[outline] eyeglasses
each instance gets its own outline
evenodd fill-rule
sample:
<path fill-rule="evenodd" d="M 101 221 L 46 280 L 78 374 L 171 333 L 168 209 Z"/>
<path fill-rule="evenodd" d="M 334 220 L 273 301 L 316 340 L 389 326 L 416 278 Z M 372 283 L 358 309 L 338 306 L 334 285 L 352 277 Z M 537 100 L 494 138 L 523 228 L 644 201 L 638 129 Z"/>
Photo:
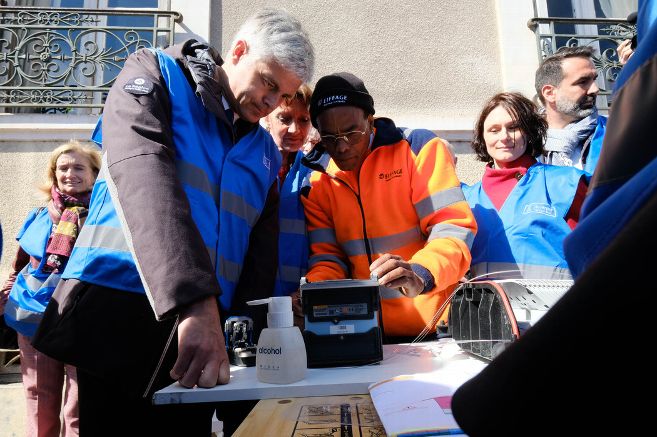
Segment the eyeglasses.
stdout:
<path fill-rule="evenodd" d="M 322 144 L 328 147 L 333 147 L 337 146 L 339 140 L 343 141 L 350 145 L 356 144 L 367 131 L 352 131 L 339 135 L 321 135 Z"/>

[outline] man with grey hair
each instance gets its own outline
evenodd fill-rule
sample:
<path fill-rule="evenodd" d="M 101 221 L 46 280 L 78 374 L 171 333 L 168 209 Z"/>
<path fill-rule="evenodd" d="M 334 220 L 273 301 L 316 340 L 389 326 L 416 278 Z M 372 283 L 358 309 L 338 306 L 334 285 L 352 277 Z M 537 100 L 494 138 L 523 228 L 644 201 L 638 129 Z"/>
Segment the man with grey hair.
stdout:
<path fill-rule="evenodd" d="M 35 340 L 36 348 L 78 367 L 80 406 L 80 432 L 84 435 L 209 435 L 213 405 L 152 406 L 152 393 L 175 381 L 186 387 L 209 387 L 230 382 L 229 365 L 221 323 L 227 316 L 247 313 L 246 301 L 272 296 L 277 266 L 278 193 L 276 179 L 281 157 L 270 135 L 257 123 L 313 76 L 314 54 L 308 35 L 297 20 L 282 10 L 266 9 L 249 18 L 239 30 L 223 60 L 211 46 L 191 40 L 164 50 L 139 50 L 128 58 L 109 94 L 95 140 L 102 143 L 104 155 L 101 173 L 94 187 L 88 218 L 46 314 Z"/>
<path fill-rule="evenodd" d="M 592 60 L 592 47 L 563 47 L 554 54 L 545 58 L 537 70 L 535 77 L 535 88 L 538 96 L 545 109 L 546 118 L 549 126 L 545 148 L 547 155 L 541 159 L 544 163 L 556 165 L 573 166 L 592 174 L 596 166 L 601 149 L 607 118 L 597 114 L 596 99 L 599 89 L 595 82 L 598 75 Z"/>

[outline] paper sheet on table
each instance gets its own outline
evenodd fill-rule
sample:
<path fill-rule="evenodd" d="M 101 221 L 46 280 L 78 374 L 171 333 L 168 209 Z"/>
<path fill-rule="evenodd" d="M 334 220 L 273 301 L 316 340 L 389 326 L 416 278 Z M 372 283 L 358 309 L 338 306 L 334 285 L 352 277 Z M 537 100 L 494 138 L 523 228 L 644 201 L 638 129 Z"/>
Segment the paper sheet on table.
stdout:
<path fill-rule="evenodd" d="M 466 369 L 444 368 L 430 373 L 414 375 L 404 375 L 370 385 L 369 390 L 374 405 L 387 434 L 393 436 L 402 436 L 409 433 L 414 436 L 427 435 L 449 435 L 460 434 L 459 428 L 451 413 L 451 397 L 458 387 L 481 370 L 482 366 L 470 366 Z"/>

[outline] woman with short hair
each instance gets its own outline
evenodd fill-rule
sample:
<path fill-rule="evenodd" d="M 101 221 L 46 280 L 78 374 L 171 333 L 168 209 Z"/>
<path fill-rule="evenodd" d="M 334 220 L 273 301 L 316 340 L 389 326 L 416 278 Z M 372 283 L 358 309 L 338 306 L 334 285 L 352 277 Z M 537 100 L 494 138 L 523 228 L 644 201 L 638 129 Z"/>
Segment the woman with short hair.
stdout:
<path fill-rule="evenodd" d="M 518 93 L 499 93 L 486 102 L 476 124 L 472 148 L 479 159 L 487 163 L 482 181 L 470 186 L 464 185 L 463 190 L 478 223 L 478 229 L 472 249 L 471 277 L 482 277 L 487 279 L 514 278 L 537 279 L 572 279 L 564 257 L 563 241 L 577 223 L 587 187 L 587 179 L 584 172 L 575 168 L 541 164 L 535 159 L 543 154 L 547 124 L 531 101 Z"/>
<path fill-rule="evenodd" d="M 263 119 L 264 126 L 271 135 L 281 154 L 282 158 L 282 165 L 279 173 L 280 183 L 282 184 L 290 169 L 294 165 L 297 154 L 297 152 L 302 151 L 307 142 L 312 127 L 310 117 L 309 108 L 312 91 L 308 85 L 302 84 L 292 98 L 278 106 L 276 109 Z"/>
<path fill-rule="evenodd" d="M 263 119 L 263 124 L 272 137 L 282 155 L 282 164 L 278 174 L 280 199 L 279 208 L 279 221 L 278 268 L 274 296 L 288 295 L 298 290 L 300 280 L 307 270 L 308 246 L 303 208 L 300 199 L 300 191 L 311 170 L 301 164 L 301 159 L 314 145 L 315 138 L 319 136 L 311 124 L 309 108 L 313 90 L 307 85 L 303 83 L 292 98 L 278 106 L 273 112 Z"/>

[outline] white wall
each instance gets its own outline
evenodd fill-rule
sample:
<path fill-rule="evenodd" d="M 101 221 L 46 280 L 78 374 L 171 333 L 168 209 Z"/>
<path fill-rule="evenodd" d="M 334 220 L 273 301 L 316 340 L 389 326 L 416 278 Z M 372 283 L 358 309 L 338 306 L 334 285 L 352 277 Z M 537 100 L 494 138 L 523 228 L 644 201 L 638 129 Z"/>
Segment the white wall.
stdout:
<path fill-rule="evenodd" d="M 176 33 L 175 38 L 176 43 L 192 38 L 206 42 L 210 41 L 211 28 L 213 24 L 210 18 L 213 15 L 212 10 L 221 0 L 170 0 L 171 4 L 171 10 L 181 13 L 183 17 L 182 23 L 177 23 L 175 29 Z"/>
<path fill-rule="evenodd" d="M 192 37 L 210 42 L 225 53 L 233 35 L 246 17 L 265 5 L 284 8 L 300 19 L 308 31 L 315 47 L 317 62 L 313 84 L 323 75 L 338 71 L 350 71 L 363 79 L 374 99 L 377 115 L 391 117 L 401 126 L 430 128 L 455 145 L 459 158 L 457 170 L 462 180 L 471 183 L 479 179 L 483 165 L 475 161 L 468 146 L 474 121 L 483 102 L 495 93 L 504 90 L 518 90 L 530 96 L 533 91 L 533 76 L 538 60 L 535 37 L 525 24 L 533 15 L 532 0 L 362 0 L 357 2 L 344 0 L 271 1 L 259 0 L 171 0 L 171 9 L 183 13 L 183 22 L 176 26 L 176 41 Z M 0 115 L 0 221 L 3 227 L 5 245 L 0 263 L 0 281 L 5 278 L 16 247 L 13 240 L 28 210 L 40 204 L 35 188 L 40 181 L 48 155 L 53 148 L 71 138 L 89 139 L 96 117 L 61 115 Z"/>
<path fill-rule="evenodd" d="M 539 55 L 536 37 L 533 31 L 528 28 L 527 21 L 534 16 L 532 0 L 495 0 L 496 5 L 499 45 L 499 57 L 502 69 L 503 87 L 505 91 L 514 91 L 521 92 L 530 99 L 535 95 L 534 82 L 534 76 L 539 64 Z"/>
<path fill-rule="evenodd" d="M 226 51 L 233 35 L 245 18 L 263 5 L 283 7 L 301 20 L 310 34 L 317 56 L 317 66 L 313 83 L 323 75 L 338 71 L 349 71 L 362 78 L 374 98 L 377 114 L 391 117 L 401 125 L 439 130 L 468 130 L 472 128 L 472 122 L 484 99 L 503 88 L 503 80 L 498 46 L 497 15 L 494 2 L 489 0 L 410 1 L 378 0 L 347 1 L 339 0 L 279 1 L 247 0 L 225 0 L 220 2 L 223 27 L 219 40 L 211 41 Z"/>

